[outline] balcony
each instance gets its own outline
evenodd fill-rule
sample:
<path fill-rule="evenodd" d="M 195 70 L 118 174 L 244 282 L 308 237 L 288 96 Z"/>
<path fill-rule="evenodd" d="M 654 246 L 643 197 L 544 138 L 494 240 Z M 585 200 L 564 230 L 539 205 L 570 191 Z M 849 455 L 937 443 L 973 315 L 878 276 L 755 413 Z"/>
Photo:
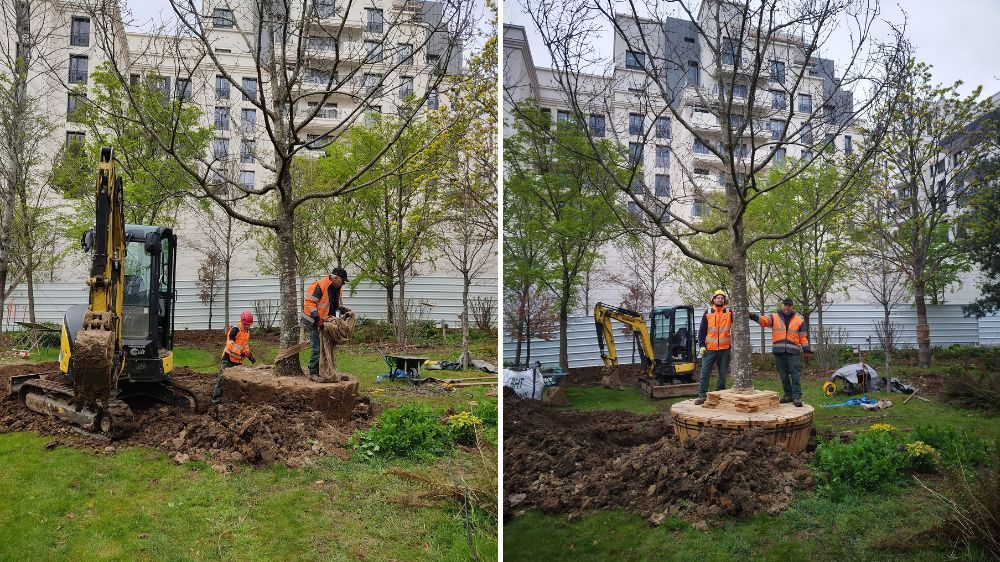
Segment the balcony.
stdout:
<path fill-rule="evenodd" d="M 392 10 L 400 14 L 404 19 L 404 21 L 422 21 L 422 14 L 424 10 L 424 4 L 423 0 L 394 0 L 392 4 Z"/>

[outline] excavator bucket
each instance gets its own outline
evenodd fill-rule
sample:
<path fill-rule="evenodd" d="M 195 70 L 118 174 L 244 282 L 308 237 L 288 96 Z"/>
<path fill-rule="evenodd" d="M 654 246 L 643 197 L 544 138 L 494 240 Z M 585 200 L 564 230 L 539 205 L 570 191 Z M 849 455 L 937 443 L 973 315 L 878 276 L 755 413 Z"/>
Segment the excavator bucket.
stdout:
<path fill-rule="evenodd" d="M 114 367 L 115 333 L 110 331 L 98 330 L 82 330 L 77 337 L 73 356 L 74 378 L 74 397 L 77 404 L 93 405 L 99 402 L 106 404 L 114 385 L 113 375 Z"/>
<path fill-rule="evenodd" d="M 613 366 L 606 367 L 602 370 L 601 383 L 602 386 L 609 389 L 620 390 L 624 390 L 625 387 L 621 379 L 619 365 L 611 365 Z"/>

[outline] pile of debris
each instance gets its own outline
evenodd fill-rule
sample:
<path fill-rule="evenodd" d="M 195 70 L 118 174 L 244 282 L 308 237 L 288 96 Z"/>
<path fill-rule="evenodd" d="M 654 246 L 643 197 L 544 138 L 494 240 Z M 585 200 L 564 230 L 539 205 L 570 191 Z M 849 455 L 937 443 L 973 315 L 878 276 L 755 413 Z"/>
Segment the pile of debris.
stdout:
<path fill-rule="evenodd" d="M 175 368 L 173 375 L 175 382 L 192 390 L 205 411 L 193 412 L 158 404 L 140 404 L 132 406 L 137 429 L 123 439 L 112 442 L 81 432 L 68 423 L 30 411 L 13 397 L 0 399 L 0 432 L 30 431 L 59 437 L 54 444 L 94 449 L 110 453 L 119 447 L 146 446 L 163 450 L 177 461 L 203 460 L 219 471 L 231 470 L 243 462 L 259 465 L 281 463 L 297 468 L 314 458 L 326 456 L 347 457 L 350 453 L 346 448 L 347 441 L 354 432 L 367 425 L 370 407 L 367 399 L 351 396 L 348 409 L 346 401 L 314 404 L 319 392 L 311 388 L 321 386 L 332 388 L 339 385 L 313 383 L 304 378 L 290 378 L 283 382 L 288 391 L 284 393 L 238 393 L 232 389 L 224 395 L 222 404 L 212 407 L 210 397 L 215 378 L 213 374 L 200 374 L 184 368 Z M 14 365 L 0 368 L 0 388 L 4 387 L 9 375 L 58 370 L 57 363 L 46 364 Z"/>
<path fill-rule="evenodd" d="M 645 416 L 623 412 L 555 412 L 534 401 L 518 399 L 513 392 L 504 392 L 504 488 L 506 514 L 514 515 L 524 508 L 535 507 L 544 511 L 576 513 L 584 510 L 614 507 L 625 508 L 658 524 L 673 515 L 704 528 L 713 517 L 723 514 L 740 518 L 760 513 L 778 514 L 790 504 L 797 489 L 814 486 L 803 456 L 792 455 L 784 448 L 766 443 L 758 431 L 726 436 L 710 430 L 683 444 L 674 436 L 668 413 L 659 413 Z"/>

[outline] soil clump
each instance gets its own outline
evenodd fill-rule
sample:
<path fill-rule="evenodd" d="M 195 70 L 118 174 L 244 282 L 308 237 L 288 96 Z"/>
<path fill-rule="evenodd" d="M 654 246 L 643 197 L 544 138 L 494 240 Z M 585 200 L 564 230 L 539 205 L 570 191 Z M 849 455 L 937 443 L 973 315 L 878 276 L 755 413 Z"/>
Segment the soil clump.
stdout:
<path fill-rule="evenodd" d="M 369 401 L 365 396 L 351 401 L 351 408 L 340 417 L 329 415 L 329 411 L 315 409 L 308 400 L 294 399 L 276 392 L 272 394 L 270 401 L 241 401 L 238 395 L 224 395 L 221 405 L 212 405 L 210 397 L 215 380 L 215 374 L 200 374 L 185 368 L 175 368 L 173 378 L 176 383 L 194 391 L 202 411 L 196 412 L 157 403 L 130 403 L 135 419 L 137 429 L 124 438 L 113 442 L 84 432 L 67 422 L 31 411 L 12 397 L 0 397 L 0 432 L 30 431 L 45 435 L 59 436 L 59 444 L 110 453 L 119 447 L 144 446 L 163 450 L 177 462 L 192 460 L 207 461 L 217 472 L 231 470 L 243 462 L 258 465 L 281 463 L 297 468 L 311 460 L 322 456 L 349 457 L 346 442 L 354 432 L 366 426 L 370 413 Z M 58 364 L 54 363 L 0 366 L 0 388 L 6 388 L 6 379 L 15 374 L 58 372 Z M 45 377 L 55 379 L 61 375 L 53 374 Z"/>
<path fill-rule="evenodd" d="M 617 411 L 555 411 L 531 400 L 522 400 L 504 390 L 504 481 L 505 511 L 509 516 L 528 506 L 544 511 L 577 514 L 586 510 L 620 507 L 632 511 L 658 525 L 672 515 L 704 528 L 719 514 L 742 518 L 759 513 L 778 514 L 793 500 L 795 490 L 814 486 L 806 464 L 808 455 L 792 455 L 782 447 L 766 443 L 759 429 L 728 436 L 710 430 L 683 444 L 675 437 L 668 413 L 641 415 Z"/>

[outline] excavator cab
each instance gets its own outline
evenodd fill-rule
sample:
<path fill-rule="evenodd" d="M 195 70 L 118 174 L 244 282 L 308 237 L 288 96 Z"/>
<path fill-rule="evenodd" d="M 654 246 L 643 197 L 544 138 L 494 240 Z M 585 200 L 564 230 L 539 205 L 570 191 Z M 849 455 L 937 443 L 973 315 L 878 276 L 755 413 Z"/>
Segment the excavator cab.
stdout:
<path fill-rule="evenodd" d="M 650 314 L 650 332 L 655 360 L 654 377 L 662 384 L 693 382 L 695 349 L 694 334 L 694 314 L 693 307 L 686 305 L 672 307 L 655 307 Z"/>
<path fill-rule="evenodd" d="M 173 367 L 174 309 L 177 238 L 170 228 L 140 225 L 125 225 L 126 252 L 124 270 L 122 318 L 122 352 L 124 357 L 123 390 L 130 383 L 158 383 L 168 380 Z M 64 317 L 62 339 L 59 359 L 61 371 L 71 380 L 73 376 L 71 359 L 75 341 L 87 310 L 87 305 L 74 305 L 68 309 Z M 88 232 L 84 237 L 83 244 L 84 250 L 89 251 L 91 237 Z"/>

